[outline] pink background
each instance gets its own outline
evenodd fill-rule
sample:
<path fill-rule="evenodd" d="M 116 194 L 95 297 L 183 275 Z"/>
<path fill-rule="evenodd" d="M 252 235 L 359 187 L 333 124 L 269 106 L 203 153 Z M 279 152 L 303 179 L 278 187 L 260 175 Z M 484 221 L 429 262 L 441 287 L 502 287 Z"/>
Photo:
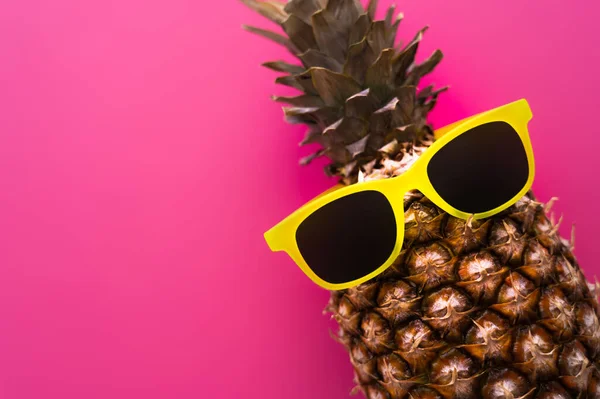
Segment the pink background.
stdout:
<path fill-rule="evenodd" d="M 284 93 L 271 82 L 277 75 L 259 66 L 260 62 L 287 56 L 282 48 L 240 30 L 241 23 L 270 25 L 234 1 L 64 0 L 42 1 L 6 1 L 0 13 L 0 378 L 0 399 L 34 398 L 345 398 L 353 384 L 346 352 L 329 337 L 330 320 L 321 314 L 329 294 L 312 285 L 284 254 L 270 254 L 260 234 L 307 199 L 331 185 L 318 166 L 299 168 L 296 160 L 309 150 L 296 147 L 303 129 L 284 124 L 280 108 L 268 96 Z M 598 122 L 600 82 L 599 7 L 594 1 L 533 1 L 430 0 L 400 2 L 406 17 L 400 36 L 407 40 L 424 24 L 431 25 L 419 57 L 423 58 L 440 46 L 447 57 L 429 81 L 453 86 L 442 98 L 432 119 L 436 126 L 520 98 L 529 98 L 535 115 L 530 128 L 539 166 L 535 189 L 540 198 L 561 197 L 555 209 L 566 214 L 562 231 L 568 234 L 571 223 L 577 222 L 577 254 L 589 277 L 600 271 L 597 261 L 600 190 L 598 186 L 600 130 Z"/>

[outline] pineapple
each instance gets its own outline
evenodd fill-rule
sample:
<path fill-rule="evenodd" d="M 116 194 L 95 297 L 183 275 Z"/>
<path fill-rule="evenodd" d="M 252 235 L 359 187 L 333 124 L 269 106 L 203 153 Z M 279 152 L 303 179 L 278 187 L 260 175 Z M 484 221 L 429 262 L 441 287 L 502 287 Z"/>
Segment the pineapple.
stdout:
<path fill-rule="evenodd" d="M 358 389 L 369 399 L 484 398 L 526 399 L 600 398 L 600 334 L 599 309 L 594 286 L 587 282 L 572 252 L 572 243 L 559 236 L 557 224 L 547 216 L 551 205 L 541 204 L 530 192 L 503 213 L 484 220 L 464 220 L 451 217 L 418 192 L 406 194 L 404 250 L 389 269 L 372 280 L 351 289 L 332 292 L 327 309 L 340 325 L 336 339 L 348 349 Z M 321 149 L 301 161 L 303 165 L 322 155 L 330 160 L 325 172 L 338 177 L 345 184 L 392 177 L 404 173 L 434 139 L 426 118 L 444 89 L 417 88 L 420 80 L 442 60 L 442 52 L 436 51 L 420 65 L 414 59 L 425 29 L 403 48 L 395 47 L 395 35 L 401 19 L 391 7 L 383 20 L 375 20 L 376 1 L 371 1 L 366 9 L 356 0 L 292 0 L 288 2 L 243 0 L 245 4 L 281 26 L 283 34 L 246 26 L 251 31 L 286 46 L 300 61 L 297 65 L 279 61 L 263 64 L 283 74 L 276 82 L 301 90 L 300 96 L 274 98 L 289 105 L 284 110 L 287 121 L 305 124 L 309 130 L 301 144 L 318 143 Z"/>

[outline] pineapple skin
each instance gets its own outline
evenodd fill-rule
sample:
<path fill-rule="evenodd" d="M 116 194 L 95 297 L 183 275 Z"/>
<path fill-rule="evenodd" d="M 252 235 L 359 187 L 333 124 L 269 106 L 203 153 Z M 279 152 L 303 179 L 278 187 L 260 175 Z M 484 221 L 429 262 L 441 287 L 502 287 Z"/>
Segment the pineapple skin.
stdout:
<path fill-rule="evenodd" d="M 544 206 L 530 193 L 506 211 L 485 220 L 461 220 L 446 214 L 416 191 L 405 196 L 405 239 L 403 251 L 392 267 L 373 280 L 351 289 L 332 292 L 327 309 L 339 324 L 337 339 L 349 352 L 357 387 L 369 399 L 424 399 L 437 398 L 534 399 L 600 398 L 600 336 L 599 307 L 594 287 L 587 282 L 573 254 L 571 244 L 560 237 Z M 438 50 L 419 65 L 414 59 L 425 28 L 401 49 L 395 47 L 396 31 L 401 20 L 389 9 L 383 21 L 374 20 L 378 1 L 372 0 L 364 9 L 358 0 L 240 0 L 279 26 L 284 34 L 247 26 L 249 31 L 285 46 L 300 62 L 296 65 L 281 61 L 269 62 L 263 65 L 282 74 L 275 83 L 296 88 L 302 93 L 296 97 L 275 97 L 276 101 L 289 104 L 284 110 L 287 121 L 309 127 L 302 144 L 320 144 L 320 149 L 301 161 L 303 165 L 322 155 L 331 160 L 325 171 L 347 185 L 357 182 L 360 171 L 366 180 L 388 178 L 402 174 L 434 140 L 426 118 L 444 89 L 417 88 L 422 77 L 431 72 L 443 57 Z"/>
<path fill-rule="evenodd" d="M 434 398 L 545 398 L 600 398 L 600 328 L 597 298 L 593 287 L 588 284 L 572 253 L 571 245 L 560 237 L 541 204 L 530 194 L 501 214 L 485 220 L 461 220 L 447 214 L 415 191 L 405 198 L 406 234 L 404 250 L 391 268 L 373 280 L 348 290 L 332 292 L 327 310 L 337 320 L 339 327 L 337 338 L 349 351 L 358 389 L 369 399 Z"/>

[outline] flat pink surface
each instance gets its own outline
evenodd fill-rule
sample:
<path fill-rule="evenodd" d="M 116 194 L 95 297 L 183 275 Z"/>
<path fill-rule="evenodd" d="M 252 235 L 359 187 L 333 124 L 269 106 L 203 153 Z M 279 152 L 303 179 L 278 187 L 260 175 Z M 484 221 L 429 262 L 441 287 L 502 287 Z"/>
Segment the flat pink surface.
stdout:
<path fill-rule="evenodd" d="M 329 337 L 330 320 L 321 314 L 329 294 L 312 285 L 284 254 L 271 254 L 262 240 L 261 232 L 330 184 L 318 166 L 299 168 L 296 160 L 309 150 L 296 147 L 304 129 L 284 124 L 280 107 L 270 101 L 270 94 L 283 92 L 271 82 L 277 75 L 259 66 L 260 61 L 287 57 L 283 49 L 240 30 L 241 23 L 270 25 L 234 1 L 64 0 L 42 1 L 6 1 L 0 13 L 0 393 L 0 399 L 159 398 L 258 398 L 265 399 L 346 398 L 353 384 L 346 352 Z M 407 40 L 424 24 L 430 24 L 420 58 L 441 47 L 447 58 L 429 81 L 453 86 L 442 98 L 432 119 L 436 126 L 525 96 L 530 101 L 535 115 L 530 128 L 539 166 L 535 189 L 540 198 L 560 197 L 556 210 L 565 215 L 562 231 L 568 234 L 571 223 L 577 223 L 577 254 L 589 277 L 598 272 L 600 138 L 598 94 L 600 90 L 599 3 L 586 1 L 427 0 L 401 2 L 406 17 L 399 36 Z"/>

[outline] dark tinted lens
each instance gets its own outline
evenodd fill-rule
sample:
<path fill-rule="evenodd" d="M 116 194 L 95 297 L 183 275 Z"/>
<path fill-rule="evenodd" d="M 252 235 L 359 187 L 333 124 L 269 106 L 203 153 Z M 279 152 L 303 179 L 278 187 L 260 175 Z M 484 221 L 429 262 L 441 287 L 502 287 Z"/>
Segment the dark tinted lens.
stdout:
<path fill-rule="evenodd" d="M 466 213 L 482 213 L 492 210 L 513 198 L 526 184 L 529 174 L 527 155 L 520 137 L 510 125 L 504 122 L 492 122 L 474 128 L 462 134 L 444 146 L 430 161 L 428 167 L 429 178 L 438 194 L 450 205 Z"/>
<path fill-rule="evenodd" d="M 340 198 L 319 209 L 302 222 L 297 231 L 296 236 L 299 249 L 304 259 L 311 269 L 322 279 L 330 283 L 344 283 L 363 277 L 381 266 L 391 254 L 395 246 L 397 230 L 394 214 L 391 205 L 384 195 L 375 191 L 365 191 Z"/>

